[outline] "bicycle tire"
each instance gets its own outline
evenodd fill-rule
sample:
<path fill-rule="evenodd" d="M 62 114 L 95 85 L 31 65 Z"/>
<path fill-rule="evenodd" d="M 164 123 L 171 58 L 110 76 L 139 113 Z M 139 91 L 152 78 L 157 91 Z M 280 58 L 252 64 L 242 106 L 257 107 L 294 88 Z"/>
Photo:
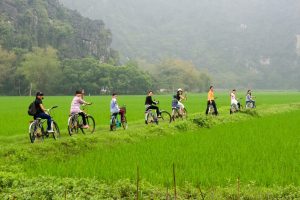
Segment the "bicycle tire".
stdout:
<path fill-rule="evenodd" d="M 171 123 L 171 116 L 169 112 L 165 111 L 161 111 L 160 114 L 161 117 L 159 119 L 160 123 Z"/>
<path fill-rule="evenodd" d="M 116 129 L 116 118 L 113 114 L 111 117 L 110 127 L 110 131 L 115 131 Z"/>
<path fill-rule="evenodd" d="M 157 119 L 156 121 L 154 115 L 150 112 L 148 112 L 147 115 L 146 120 L 146 124 L 151 124 L 155 122 L 157 125 Z"/>
<path fill-rule="evenodd" d="M 53 123 L 53 128 L 52 126 L 53 130 L 53 133 L 52 134 L 54 139 L 56 140 L 60 138 L 60 131 L 58 126 L 56 122 L 55 121 L 51 122 Z"/>
<path fill-rule="evenodd" d="M 44 139 L 44 132 L 43 127 L 38 127 L 37 121 L 34 121 L 30 124 L 29 129 L 29 136 L 31 143 L 33 143 L 37 140 L 35 139 L 40 139 L 42 142 Z"/>
<path fill-rule="evenodd" d="M 87 125 L 90 127 L 86 129 L 81 128 L 82 132 L 85 133 L 85 132 L 88 133 L 92 134 L 95 130 L 95 121 L 93 117 L 91 116 L 87 116 L 86 119 Z"/>
<path fill-rule="evenodd" d="M 182 117 L 183 119 L 187 119 L 188 117 L 188 112 L 186 108 L 184 108 L 183 111 Z"/>
<path fill-rule="evenodd" d="M 75 115 L 73 115 L 69 117 L 68 122 L 68 131 L 70 136 L 71 136 L 75 133 L 78 133 L 78 121 L 76 119 Z"/>
<path fill-rule="evenodd" d="M 124 130 L 126 130 L 128 127 L 126 116 L 124 116 L 124 118 L 122 122 L 121 123 Z"/>

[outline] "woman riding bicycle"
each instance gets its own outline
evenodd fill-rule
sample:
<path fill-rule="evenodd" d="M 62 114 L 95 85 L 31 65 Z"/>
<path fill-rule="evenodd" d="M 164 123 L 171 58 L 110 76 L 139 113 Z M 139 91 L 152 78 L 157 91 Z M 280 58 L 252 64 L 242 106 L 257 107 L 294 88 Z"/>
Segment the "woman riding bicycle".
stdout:
<path fill-rule="evenodd" d="M 236 89 L 233 89 L 230 95 L 231 101 L 231 105 L 234 105 L 238 111 L 239 109 L 240 111 L 240 104 L 236 98 Z"/>
<path fill-rule="evenodd" d="M 255 100 L 252 99 L 255 97 L 252 96 L 250 88 L 247 92 L 246 97 L 246 106 L 248 103 L 252 103 L 254 109 L 256 107 L 255 104 Z"/>
<path fill-rule="evenodd" d="M 85 113 L 80 109 L 80 106 L 84 104 L 89 105 L 91 105 L 91 103 L 89 103 L 83 100 L 82 98 L 83 94 L 82 91 L 78 90 L 75 93 L 75 95 L 71 103 L 70 114 L 72 115 L 77 114 L 81 116 L 82 117 L 83 127 L 81 127 L 86 129 L 90 127 L 87 125 Z"/>
<path fill-rule="evenodd" d="M 117 101 L 117 94 L 115 93 L 112 94 L 112 99 L 110 105 L 110 109 L 111 115 L 118 114 L 122 115 L 121 116 L 121 121 L 122 123 L 125 119 L 124 116 L 125 110 L 119 108 Z"/>
<path fill-rule="evenodd" d="M 186 99 L 183 95 L 183 91 L 180 87 L 177 91 L 176 98 L 178 101 L 179 112 L 181 115 L 184 109 L 184 104 L 181 102 Z"/>

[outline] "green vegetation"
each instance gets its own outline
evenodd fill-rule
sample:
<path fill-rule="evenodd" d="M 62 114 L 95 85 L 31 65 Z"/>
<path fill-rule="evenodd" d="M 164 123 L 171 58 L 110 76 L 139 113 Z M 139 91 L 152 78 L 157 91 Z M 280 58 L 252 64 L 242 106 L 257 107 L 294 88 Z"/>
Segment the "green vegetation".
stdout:
<path fill-rule="evenodd" d="M 84 88 L 88 94 L 98 95 L 104 93 L 118 92 L 124 94 L 142 94 L 150 88 L 154 90 L 165 89 L 169 92 L 176 87 L 180 86 L 191 91 L 202 91 L 211 83 L 207 73 L 201 73 L 191 63 L 177 60 L 170 60 L 157 67 L 156 73 L 147 73 L 147 63 L 138 63 L 130 59 L 120 65 L 118 53 L 110 47 L 112 40 L 112 34 L 100 20 L 92 20 L 82 17 L 77 12 L 66 9 L 56 0 L 33 0 L 29 1 L 11 0 L 1 0 L 0 6 L 0 95 L 29 95 L 38 90 L 42 90 L 46 95 L 72 95 L 76 89 Z M 171 87 L 167 84 L 170 80 L 173 83 Z M 164 67 L 165 71 L 160 70 Z"/>
<path fill-rule="evenodd" d="M 169 193 L 173 197 L 172 163 L 175 165 L 179 199 L 218 199 L 235 199 L 239 197 L 247 199 L 296 199 L 300 197 L 299 190 L 300 181 L 299 172 L 300 161 L 298 157 L 299 151 L 299 128 L 298 124 L 300 111 L 299 101 L 300 97 L 299 93 L 288 92 L 278 93 L 256 92 L 258 109 L 229 115 L 229 98 L 227 93 L 219 93 L 217 101 L 221 116 L 215 117 L 204 117 L 206 94 L 188 94 L 188 100 L 185 104 L 189 112 L 189 119 L 164 126 L 147 126 L 143 124 L 143 104 L 144 96 L 119 96 L 119 105 L 126 104 L 128 113 L 129 129 L 125 131 L 120 129 L 113 133 L 109 131 L 109 96 L 85 97 L 88 101 L 93 101 L 94 105 L 88 110 L 96 119 L 96 132 L 92 135 L 76 135 L 72 137 L 68 136 L 66 127 L 68 109 L 72 97 L 45 97 L 44 104 L 48 107 L 55 104 L 60 106 L 54 113 L 55 118 L 62 130 L 62 137 L 58 142 L 51 139 L 33 144 L 29 143 L 27 131 L 29 117 L 25 116 L 27 104 L 32 100 L 27 97 L 0 97 L 0 103 L 5 106 L 1 115 L 0 154 L 0 197 L 9 199 L 30 197 L 34 199 L 39 198 L 62 199 L 60 198 L 97 199 L 115 198 L 120 199 L 133 199 L 135 195 L 136 166 L 139 166 L 141 180 L 140 187 L 140 196 L 144 199 L 165 199 L 168 187 Z M 171 95 L 155 96 L 161 103 L 161 107 L 170 111 Z M 237 178 L 239 179 L 240 193 L 237 189 Z"/>

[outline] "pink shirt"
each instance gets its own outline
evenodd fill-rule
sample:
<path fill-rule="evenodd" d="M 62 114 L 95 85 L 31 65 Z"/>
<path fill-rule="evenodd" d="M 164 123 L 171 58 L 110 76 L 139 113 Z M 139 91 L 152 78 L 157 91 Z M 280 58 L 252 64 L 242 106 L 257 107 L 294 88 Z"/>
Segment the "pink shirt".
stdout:
<path fill-rule="evenodd" d="M 85 103 L 86 103 L 81 97 L 75 96 L 72 101 L 71 104 L 70 114 L 71 113 L 77 113 L 82 112 L 80 109 L 80 105 L 84 104 Z"/>

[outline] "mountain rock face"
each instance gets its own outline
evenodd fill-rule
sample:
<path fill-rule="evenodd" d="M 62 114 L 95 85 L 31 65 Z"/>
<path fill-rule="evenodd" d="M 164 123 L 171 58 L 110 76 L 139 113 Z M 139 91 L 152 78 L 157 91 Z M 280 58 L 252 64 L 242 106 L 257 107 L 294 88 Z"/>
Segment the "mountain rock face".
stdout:
<path fill-rule="evenodd" d="M 110 47 L 112 40 L 111 32 L 106 28 L 102 20 L 91 20 L 82 16 L 77 12 L 64 8 L 58 0 L 0 0 L 0 44 L 3 48 L 10 49 L 16 48 L 31 49 L 34 47 L 45 47 L 50 45 L 59 50 L 60 56 L 63 58 L 77 58 L 89 56 L 92 56 L 104 62 L 108 61 L 112 57 L 116 57 L 117 53 Z"/>
<path fill-rule="evenodd" d="M 67 7 L 78 10 L 82 14 L 93 19 L 103 19 L 113 33 L 113 41 L 112 46 L 120 51 L 124 58 L 143 59 L 154 62 L 166 57 L 173 57 L 193 61 L 199 68 L 207 71 L 212 75 L 215 84 L 221 87 L 243 87 L 275 89 L 285 89 L 296 88 L 299 83 L 300 72 L 299 49 L 297 49 L 297 37 L 300 33 L 300 4 L 298 0 L 287 1 L 283 0 L 272 1 L 268 0 L 255 0 L 251 1 L 243 0 L 218 0 L 214 1 L 208 0 L 121 0 L 59 0 Z"/>

